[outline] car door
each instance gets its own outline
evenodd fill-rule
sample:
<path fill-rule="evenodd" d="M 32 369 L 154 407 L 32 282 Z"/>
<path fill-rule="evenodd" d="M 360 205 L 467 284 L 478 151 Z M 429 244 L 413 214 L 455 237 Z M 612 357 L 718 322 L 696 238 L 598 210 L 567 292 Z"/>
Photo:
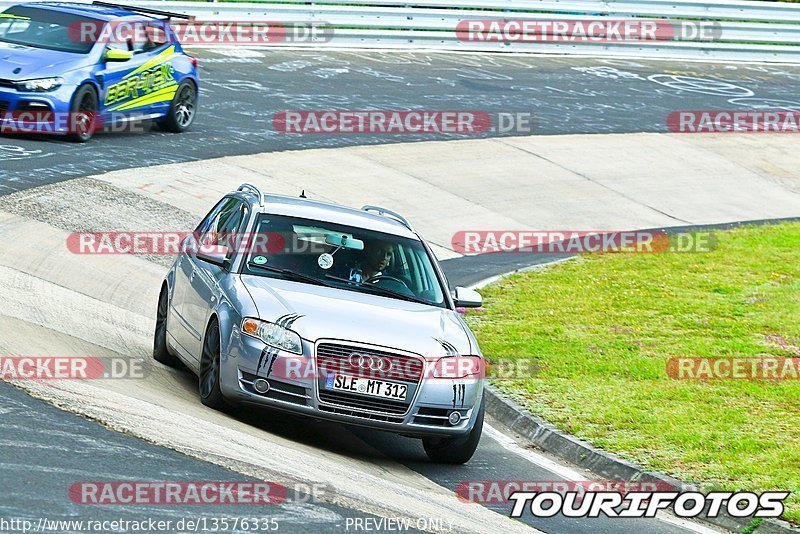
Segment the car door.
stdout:
<path fill-rule="evenodd" d="M 220 280 L 229 274 L 230 263 L 225 268 L 202 260 L 195 254 L 187 254 L 186 263 L 191 266 L 188 289 L 185 299 L 184 313 L 191 335 L 186 348 L 199 360 L 202 348 L 202 339 L 211 311 L 216 305 L 220 296 Z M 228 258 L 232 260 L 236 252 L 236 236 L 241 235 L 249 213 L 247 205 L 238 199 L 228 198 L 212 221 L 209 228 L 198 238 L 202 247 L 228 246 L 229 250 Z"/>
<path fill-rule="evenodd" d="M 97 75 L 102 82 L 101 108 L 105 123 L 120 121 L 132 116 L 163 114 L 175 94 L 169 94 L 176 86 L 170 61 L 172 54 L 167 32 L 159 25 L 163 25 L 162 21 L 130 23 L 132 28 L 141 30 L 128 32 L 134 35 L 124 41 L 120 37 L 127 35 L 122 30 L 111 32 L 105 50 L 120 50 L 132 53 L 133 57 L 127 61 L 104 61 Z"/>
<path fill-rule="evenodd" d="M 194 277 L 194 264 L 190 259 L 197 247 L 197 236 L 206 235 L 218 219 L 221 211 L 231 200 L 225 197 L 217 203 L 201 222 L 192 234 L 184 239 L 181 245 L 181 250 L 177 260 L 172 290 L 172 297 L 170 305 L 170 317 L 177 320 L 170 320 L 169 331 L 172 336 L 184 353 L 189 356 L 189 347 L 193 345 L 192 341 L 197 335 L 190 326 L 187 316 L 187 300 Z M 194 359 L 196 355 L 190 355 Z"/>

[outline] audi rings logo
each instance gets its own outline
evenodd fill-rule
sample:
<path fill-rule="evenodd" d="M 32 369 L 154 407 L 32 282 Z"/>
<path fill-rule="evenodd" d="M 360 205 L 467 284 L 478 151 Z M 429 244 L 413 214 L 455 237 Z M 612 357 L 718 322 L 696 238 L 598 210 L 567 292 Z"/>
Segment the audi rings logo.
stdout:
<path fill-rule="evenodd" d="M 349 362 L 351 366 L 378 372 L 387 372 L 392 368 L 392 363 L 390 359 L 377 356 L 369 355 L 354 352 L 349 355 Z"/>

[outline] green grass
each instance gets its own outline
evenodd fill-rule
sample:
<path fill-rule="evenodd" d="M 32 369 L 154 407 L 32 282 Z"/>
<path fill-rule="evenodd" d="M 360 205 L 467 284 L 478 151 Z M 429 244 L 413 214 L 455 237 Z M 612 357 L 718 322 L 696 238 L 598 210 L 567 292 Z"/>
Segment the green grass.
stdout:
<path fill-rule="evenodd" d="M 566 431 L 645 466 L 712 489 L 739 490 L 790 490 L 785 518 L 800 523 L 800 380 L 770 381 L 719 380 L 715 381 L 672 380 L 665 372 L 669 357 L 772 356 L 799 357 L 800 345 L 800 223 L 766 227 L 753 227 L 718 233 L 718 249 L 706 254 L 610 254 L 585 256 L 535 272 L 513 275 L 483 290 L 486 311 L 466 315 L 488 358 L 529 358 L 535 360 L 536 376 L 496 383 L 535 413 Z"/>

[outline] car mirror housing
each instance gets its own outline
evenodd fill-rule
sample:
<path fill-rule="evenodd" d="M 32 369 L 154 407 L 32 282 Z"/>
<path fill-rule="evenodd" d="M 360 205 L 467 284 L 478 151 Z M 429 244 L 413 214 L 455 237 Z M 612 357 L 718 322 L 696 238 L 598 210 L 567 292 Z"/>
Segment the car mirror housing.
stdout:
<path fill-rule="evenodd" d="M 125 62 L 131 60 L 133 57 L 133 52 L 117 49 L 107 49 L 104 55 L 104 60 L 108 62 Z"/>
<path fill-rule="evenodd" d="M 229 261 L 228 257 L 229 251 L 228 247 L 222 246 L 213 246 L 211 247 L 202 247 L 197 251 L 195 255 L 197 259 L 220 267 L 225 269 L 228 267 Z"/>
<path fill-rule="evenodd" d="M 477 308 L 482 306 L 483 302 L 482 296 L 477 291 L 458 286 L 453 292 L 453 298 L 456 307 L 471 308 Z"/>

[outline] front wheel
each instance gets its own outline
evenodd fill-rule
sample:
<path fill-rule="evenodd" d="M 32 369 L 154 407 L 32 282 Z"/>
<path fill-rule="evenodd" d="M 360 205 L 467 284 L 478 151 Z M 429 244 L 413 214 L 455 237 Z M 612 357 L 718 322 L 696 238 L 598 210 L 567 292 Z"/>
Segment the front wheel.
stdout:
<path fill-rule="evenodd" d="M 84 85 L 77 90 L 73 97 L 70 108 L 69 132 L 66 137 L 71 141 L 79 143 L 86 143 L 92 138 L 97 128 L 99 117 L 99 108 L 97 92 L 89 85 Z"/>
<path fill-rule="evenodd" d="M 169 298 L 167 288 L 165 285 L 161 291 L 159 298 L 157 311 L 156 324 L 154 336 L 153 358 L 158 362 L 167 366 L 178 369 L 185 368 L 180 360 L 170 352 L 167 343 L 167 319 L 169 303 Z"/>
<path fill-rule="evenodd" d="M 484 419 L 485 401 L 482 400 L 480 407 L 477 411 L 476 420 L 472 430 L 465 436 L 453 438 L 423 438 L 423 446 L 426 453 L 430 460 L 438 463 L 457 464 L 463 464 L 469 461 L 475 453 L 481 437 Z"/>
<path fill-rule="evenodd" d="M 161 128 L 169 132 L 178 133 L 182 133 L 189 129 L 193 122 L 196 114 L 198 97 L 195 85 L 192 82 L 186 81 L 180 84 L 172 101 L 166 117 L 159 124 Z"/>
<path fill-rule="evenodd" d="M 220 411 L 224 410 L 227 406 L 220 387 L 220 335 L 218 323 L 214 319 L 209 326 L 204 340 L 200 365 L 199 384 L 199 390 L 202 403 L 207 406 Z"/>

